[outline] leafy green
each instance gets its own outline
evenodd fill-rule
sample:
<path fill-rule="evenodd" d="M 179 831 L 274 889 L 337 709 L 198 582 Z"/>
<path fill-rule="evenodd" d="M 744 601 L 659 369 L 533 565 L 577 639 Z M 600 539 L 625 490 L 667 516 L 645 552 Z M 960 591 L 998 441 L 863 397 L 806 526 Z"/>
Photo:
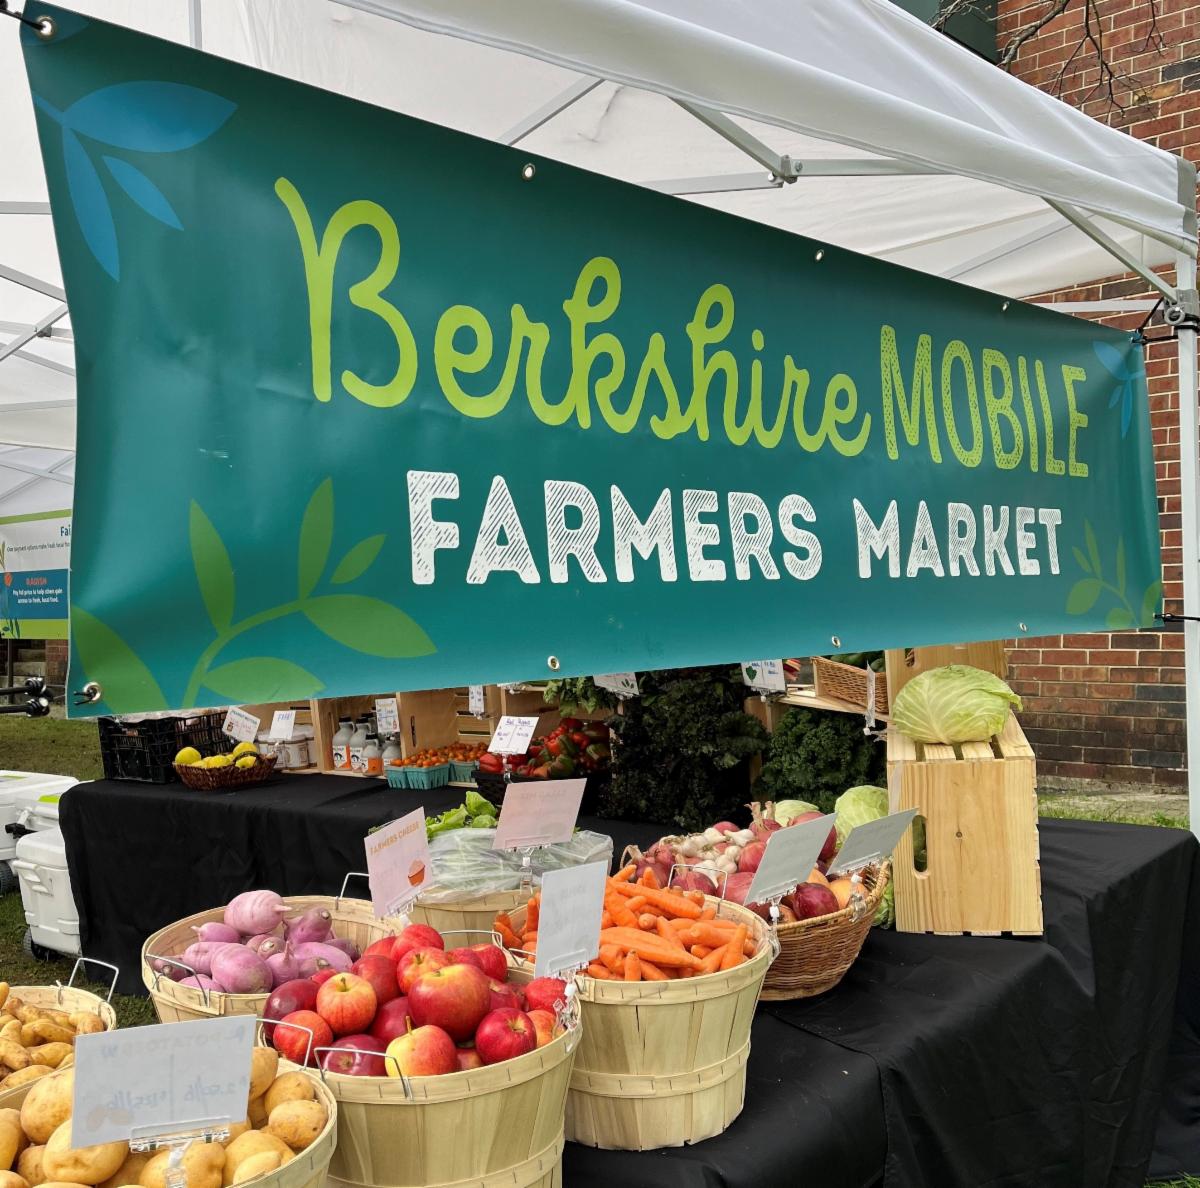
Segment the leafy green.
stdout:
<path fill-rule="evenodd" d="M 473 818 L 470 822 L 469 827 L 473 829 L 493 829 L 497 827 L 498 820 L 495 816 L 487 815 L 483 815 Z"/>
<path fill-rule="evenodd" d="M 557 705 L 560 709 L 569 713 L 573 711 L 580 710 L 590 714 L 602 709 L 615 710 L 620 700 L 609 690 L 598 687 L 591 677 L 553 679 L 547 683 L 545 696 L 548 703 Z"/>
<path fill-rule="evenodd" d="M 847 835 L 855 827 L 882 818 L 888 814 L 888 791 L 883 788 L 864 785 L 850 788 L 840 795 L 835 802 L 834 810 L 836 815 L 835 823 L 838 845 L 844 844 Z"/>
<path fill-rule="evenodd" d="M 475 790 L 467 791 L 464 805 L 469 815 L 475 817 L 483 815 L 495 817 L 497 813 L 497 808 Z"/>

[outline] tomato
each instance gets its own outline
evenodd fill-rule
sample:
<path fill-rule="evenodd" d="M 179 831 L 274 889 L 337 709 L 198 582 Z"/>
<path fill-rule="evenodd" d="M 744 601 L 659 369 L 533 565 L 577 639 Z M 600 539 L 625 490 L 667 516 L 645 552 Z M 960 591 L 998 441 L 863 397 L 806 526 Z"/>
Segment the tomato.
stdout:
<path fill-rule="evenodd" d="M 584 724 L 581 719 L 573 718 L 564 718 L 561 722 L 561 728 L 571 731 L 577 730 L 582 728 Z"/>
<path fill-rule="evenodd" d="M 580 749 L 586 748 L 592 740 L 588 735 L 581 730 L 571 732 L 570 737 L 573 743 Z"/>
<path fill-rule="evenodd" d="M 562 738 L 552 735 L 548 745 L 547 749 L 552 756 L 556 757 L 563 754 L 563 742 Z"/>

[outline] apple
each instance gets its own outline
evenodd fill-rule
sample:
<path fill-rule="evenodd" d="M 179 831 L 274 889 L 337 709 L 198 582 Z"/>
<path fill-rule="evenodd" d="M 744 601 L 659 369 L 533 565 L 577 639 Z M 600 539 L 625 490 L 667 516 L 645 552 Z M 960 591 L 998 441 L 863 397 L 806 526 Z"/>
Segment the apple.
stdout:
<path fill-rule="evenodd" d="M 319 987 L 332 978 L 338 971 L 332 967 L 319 970 L 308 979 L 314 984 Z"/>
<path fill-rule="evenodd" d="M 502 1007 L 512 1007 L 520 1009 L 523 1005 L 521 998 L 514 986 L 493 980 L 489 980 L 490 1000 L 490 1008 L 495 1009 Z"/>
<path fill-rule="evenodd" d="M 396 936 L 388 936 L 372 942 L 362 953 L 362 957 L 373 956 L 380 956 L 394 960 L 392 954 L 397 938 Z"/>
<path fill-rule="evenodd" d="M 397 1077 L 402 1073 L 407 1077 L 440 1075 L 458 1071 L 458 1051 L 452 1038 L 438 1026 L 425 1025 L 411 1030 L 390 1042 L 386 1050 L 386 1056 L 392 1058 L 385 1061 L 388 1077 Z"/>
<path fill-rule="evenodd" d="M 361 1033 L 342 1037 L 334 1041 L 329 1050 L 321 1054 L 321 1066 L 324 1071 L 351 1076 L 370 1076 L 381 1077 L 386 1075 L 386 1063 L 384 1059 L 385 1044 L 371 1035 Z"/>
<path fill-rule="evenodd" d="M 566 1001 L 566 983 L 562 979 L 545 977 L 532 979 L 524 988 L 524 995 L 528 1010 L 548 1010 L 554 1013 L 557 1003 Z"/>
<path fill-rule="evenodd" d="M 482 958 L 469 947 L 461 947 L 448 951 L 447 955 L 451 964 L 469 964 L 481 969 L 483 968 Z"/>
<path fill-rule="evenodd" d="M 386 1002 L 378 1008 L 375 1018 L 368 1030 L 369 1034 L 386 1045 L 407 1032 L 410 1011 L 407 997 L 401 996 Z"/>
<path fill-rule="evenodd" d="M 487 1014 L 479 1024 L 475 1036 L 476 1050 L 485 1065 L 495 1064 L 531 1052 L 537 1045 L 537 1035 L 534 1023 L 526 1013 L 514 1008 L 500 1008 Z"/>
<path fill-rule="evenodd" d="M 399 988 L 396 963 L 387 957 L 376 954 L 362 957 L 351 966 L 351 972 L 367 981 L 375 992 L 377 1003 L 381 1005 L 399 996 Z"/>
<path fill-rule="evenodd" d="M 482 943 L 469 946 L 480 958 L 480 964 L 486 974 L 491 978 L 499 982 L 503 982 L 507 979 L 508 963 L 504 951 L 497 945 L 490 943 Z"/>
<path fill-rule="evenodd" d="M 489 1012 L 491 994 L 488 977 L 474 965 L 448 965 L 417 976 L 409 991 L 409 1005 L 413 1021 L 420 1027 L 431 1025 L 441 1028 L 457 1041 L 469 1040 L 483 1017 Z"/>
<path fill-rule="evenodd" d="M 817 861 L 828 863 L 833 857 L 837 850 L 836 828 L 831 828 L 830 832 L 823 845 Z M 812 820 L 818 819 L 825 814 L 813 811 L 800 814 L 789 821 L 788 827 L 794 826 Z"/>
<path fill-rule="evenodd" d="M 478 1068 L 483 1067 L 483 1061 L 474 1047 L 465 1048 L 458 1047 L 456 1057 L 458 1064 L 458 1071 L 467 1071 Z"/>
<path fill-rule="evenodd" d="M 295 979 L 280 984 L 269 996 L 264 1007 L 263 1015 L 264 1019 L 279 1020 L 296 1011 L 311 1010 L 315 1007 L 318 988 L 310 979 Z M 274 1028 L 269 1026 L 264 1026 L 263 1033 L 267 1042 L 271 1042 Z"/>
<path fill-rule="evenodd" d="M 323 1017 L 312 1010 L 303 1009 L 288 1013 L 273 1030 L 272 1045 L 282 1056 L 296 1064 L 303 1065 L 309 1055 L 309 1063 L 314 1063 L 311 1054 L 315 1049 L 331 1046 L 333 1039 L 332 1029 Z"/>
<path fill-rule="evenodd" d="M 397 969 L 398 981 L 403 994 L 409 994 L 416 979 L 425 974 L 450 965 L 450 958 L 441 949 L 418 948 L 409 951 L 400 959 Z"/>
<path fill-rule="evenodd" d="M 392 958 L 398 962 L 408 951 L 419 948 L 428 948 L 444 950 L 445 944 L 440 934 L 429 925 L 415 924 L 407 927 L 395 938 L 391 953 Z"/>
<path fill-rule="evenodd" d="M 330 1026 L 336 1036 L 360 1033 L 369 1027 L 375 1017 L 377 1002 L 374 990 L 368 981 L 352 973 L 340 973 L 319 987 L 317 996 L 316 1011 Z"/>
<path fill-rule="evenodd" d="M 534 1025 L 536 1036 L 536 1046 L 540 1048 L 553 1041 L 556 1024 L 556 1017 L 554 1013 L 539 1008 L 528 1012 L 528 1016 Z"/>

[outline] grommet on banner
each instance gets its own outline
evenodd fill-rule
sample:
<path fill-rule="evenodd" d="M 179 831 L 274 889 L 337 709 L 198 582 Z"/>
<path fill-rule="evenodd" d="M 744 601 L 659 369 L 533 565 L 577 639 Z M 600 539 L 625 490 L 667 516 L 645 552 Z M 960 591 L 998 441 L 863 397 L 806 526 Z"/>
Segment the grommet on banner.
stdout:
<path fill-rule="evenodd" d="M 840 648 L 841 644 L 840 637 L 835 635 L 831 637 L 831 644 L 836 648 Z"/>
<path fill-rule="evenodd" d="M 1028 629 L 1027 625 L 1023 621 L 1018 623 L 1019 630 L 1023 633 L 1027 633 Z"/>
<path fill-rule="evenodd" d="M 528 181 L 532 180 L 536 173 L 536 166 L 532 163 L 526 163 L 521 170 L 521 175 L 524 181 Z"/>
<path fill-rule="evenodd" d="M 555 656 L 552 655 L 548 657 L 547 662 L 548 667 L 553 671 L 558 671 L 560 667 L 560 660 Z"/>
<path fill-rule="evenodd" d="M 102 687 L 95 681 L 87 683 L 82 690 L 74 692 L 74 705 L 78 707 L 97 702 L 103 697 Z"/>
<path fill-rule="evenodd" d="M 823 260 L 825 254 L 824 249 L 818 249 L 815 254 L 814 258 L 817 263 Z"/>
<path fill-rule="evenodd" d="M 36 19 L 27 17 L 23 13 L 14 11 L 9 6 L 8 0 L 0 0 L 0 15 L 10 16 L 33 30 L 42 40 L 50 40 L 54 35 L 57 28 L 53 18 L 45 16 Z"/>
<path fill-rule="evenodd" d="M 1010 302 L 1007 300 L 1002 303 L 1001 308 L 1001 312 L 1007 312 L 1010 306 Z"/>

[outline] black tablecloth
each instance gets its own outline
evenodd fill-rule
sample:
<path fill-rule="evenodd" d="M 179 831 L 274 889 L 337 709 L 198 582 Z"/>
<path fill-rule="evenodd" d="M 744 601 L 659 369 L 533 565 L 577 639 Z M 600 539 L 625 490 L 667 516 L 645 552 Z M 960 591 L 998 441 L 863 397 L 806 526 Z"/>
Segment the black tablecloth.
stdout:
<path fill-rule="evenodd" d="M 568 1144 L 563 1177 L 572 1188 L 673 1184 L 681 1188 L 758 1188 L 818 1178 L 851 1188 L 1141 1188 L 1154 1150 L 1154 1173 L 1200 1170 L 1200 852 L 1190 833 L 1149 828 L 1044 820 L 1041 838 L 1046 936 L 1040 939 L 924 937 L 873 931 L 859 961 L 837 990 L 814 1001 L 761 1005 L 755 1022 L 745 1112 L 724 1135 L 694 1147 L 641 1154 L 593 1151 Z M 395 792 L 379 782 L 313 776 L 284 778 L 255 790 L 224 794 L 106 782 L 82 786 L 63 799 L 62 821 L 86 954 L 120 964 L 125 988 L 138 989 L 138 951 L 147 933 L 255 885 L 287 893 L 336 892 L 346 871 L 362 869 L 366 830 L 420 804 L 435 812 L 458 802 L 460 791 Z M 648 842 L 660 832 L 656 827 L 584 820 L 580 823 L 613 835 L 617 853 L 627 841 Z"/>

